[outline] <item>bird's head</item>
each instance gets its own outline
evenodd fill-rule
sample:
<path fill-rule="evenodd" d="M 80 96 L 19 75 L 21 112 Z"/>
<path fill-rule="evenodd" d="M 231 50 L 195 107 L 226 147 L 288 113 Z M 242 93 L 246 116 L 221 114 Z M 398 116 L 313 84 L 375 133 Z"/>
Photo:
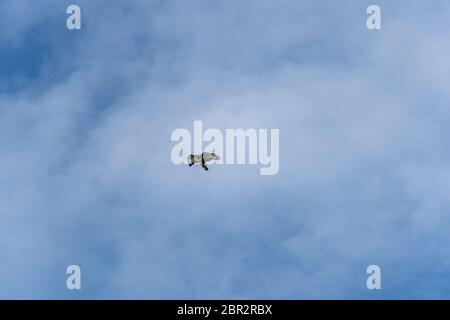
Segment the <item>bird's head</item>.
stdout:
<path fill-rule="evenodd" d="M 214 160 L 220 160 L 220 157 L 214 153 L 211 153 L 211 157 L 212 156 Z"/>

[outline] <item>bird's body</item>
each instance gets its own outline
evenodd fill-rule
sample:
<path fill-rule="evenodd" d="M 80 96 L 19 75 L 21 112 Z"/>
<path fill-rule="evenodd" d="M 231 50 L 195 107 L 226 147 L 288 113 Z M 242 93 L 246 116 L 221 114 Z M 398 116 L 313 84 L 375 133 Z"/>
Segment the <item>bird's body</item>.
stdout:
<path fill-rule="evenodd" d="M 212 153 L 204 152 L 203 153 L 199 155 L 195 155 L 193 154 L 189 155 L 187 159 L 188 161 L 189 166 L 191 166 L 197 163 L 201 164 L 204 169 L 208 171 L 208 167 L 206 165 L 207 162 L 214 160 L 218 160 L 221 158 L 218 156 L 214 154 L 216 153 Z"/>

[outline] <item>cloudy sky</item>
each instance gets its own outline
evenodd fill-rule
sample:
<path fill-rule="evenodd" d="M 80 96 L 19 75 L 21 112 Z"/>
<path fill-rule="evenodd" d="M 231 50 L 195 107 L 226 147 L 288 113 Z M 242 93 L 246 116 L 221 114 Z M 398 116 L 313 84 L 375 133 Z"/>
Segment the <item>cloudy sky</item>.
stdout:
<path fill-rule="evenodd" d="M 446 1 L 376 1 L 382 12 L 382 30 L 368 31 L 366 9 L 373 1 L 253 0 L 237 1 L 77 0 L 82 12 L 82 30 L 66 30 L 66 7 L 75 2 L 58 0 L 0 0 L 0 298 L 56 298 L 195 299 L 434 298 L 450 298 L 450 128 L 450 60 L 450 3 Z M 207 173 L 199 167 L 175 166 L 171 160 L 171 132 L 179 127 L 193 130 L 193 120 L 202 120 L 205 128 L 280 128 L 280 170 L 276 176 L 261 176 L 256 165 L 212 165 Z M 66 268 L 75 263 L 82 269 L 82 290 L 66 290 Z M 382 290 L 368 290 L 366 268 L 374 263 L 382 269 Z"/>

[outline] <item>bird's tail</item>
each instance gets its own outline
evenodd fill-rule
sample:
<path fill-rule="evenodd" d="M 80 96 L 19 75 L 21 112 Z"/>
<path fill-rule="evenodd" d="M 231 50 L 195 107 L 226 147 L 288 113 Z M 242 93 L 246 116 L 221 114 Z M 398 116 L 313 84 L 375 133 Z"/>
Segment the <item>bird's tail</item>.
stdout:
<path fill-rule="evenodd" d="M 191 166 L 195 163 L 194 156 L 195 155 L 191 154 L 187 157 L 187 159 L 189 166 Z"/>

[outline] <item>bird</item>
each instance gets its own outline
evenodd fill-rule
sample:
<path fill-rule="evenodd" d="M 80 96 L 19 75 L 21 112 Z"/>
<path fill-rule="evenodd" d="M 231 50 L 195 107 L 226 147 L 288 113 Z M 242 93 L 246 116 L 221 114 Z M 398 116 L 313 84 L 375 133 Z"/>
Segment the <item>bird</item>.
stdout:
<path fill-rule="evenodd" d="M 220 160 L 220 157 L 218 156 L 214 153 L 203 152 L 201 155 L 197 155 L 191 154 L 187 157 L 188 163 L 190 167 L 196 163 L 200 163 L 204 170 L 207 171 L 209 170 L 207 166 L 206 165 L 207 162 L 215 160 Z"/>

